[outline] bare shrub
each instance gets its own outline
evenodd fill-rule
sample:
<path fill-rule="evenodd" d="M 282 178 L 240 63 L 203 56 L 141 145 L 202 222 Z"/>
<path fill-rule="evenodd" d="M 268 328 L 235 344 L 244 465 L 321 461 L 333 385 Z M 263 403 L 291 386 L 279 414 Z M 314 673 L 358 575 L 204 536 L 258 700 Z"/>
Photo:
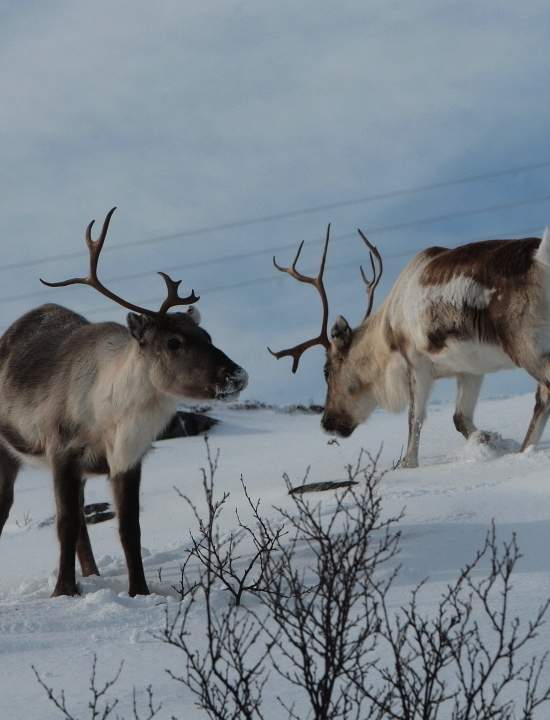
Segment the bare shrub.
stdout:
<path fill-rule="evenodd" d="M 259 513 L 260 501 L 253 502 L 241 477 L 241 483 L 246 500 L 252 514 L 254 526 L 243 522 L 236 510 L 237 530 L 224 535 L 220 531 L 218 521 L 229 500 L 229 494 L 225 493 L 217 498 L 215 494 L 215 476 L 218 468 L 219 451 L 212 455 L 208 439 L 205 438 L 207 468 L 201 468 L 202 482 L 206 511 L 205 518 L 187 495 L 175 488 L 176 492 L 189 505 L 197 522 L 198 534 L 190 533 L 191 545 L 182 567 L 182 581 L 178 590 L 181 600 L 196 583 L 185 585 L 185 571 L 190 561 L 196 560 L 199 573 L 207 572 L 215 583 L 217 580 L 230 595 L 234 604 L 240 606 L 244 593 L 258 593 L 267 590 L 265 579 L 268 565 L 274 549 L 280 542 L 283 531 L 283 525 L 273 528 Z M 251 543 L 253 551 L 246 557 L 239 553 L 239 548 L 246 538 Z"/>
<path fill-rule="evenodd" d="M 217 609 L 214 597 L 214 576 L 208 572 L 203 575 L 196 589 L 189 594 L 172 618 L 167 609 L 165 626 L 161 636 L 165 642 L 183 652 L 185 665 L 181 673 L 167 671 L 173 679 L 182 683 L 195 696 L 196 706 L 205 711 L 208 717 L 217 720 L 262 720 L 264 716 L 262 708 L 263 691 L 268 678 L 268 669 L 265 661 L 269 653 L 270 646 L 260 642 L 262 634 L 262 627 L 255 614 L 244 607 L 232 603 L 222 609 Z M 190 630 L 198 622 L 205 627 L 205 650 L 200 650 Z"/>
<path fill-rule="evenodd" d="M 394 574 L 381 571 L 397 553 L 399 536 L 396 526 L 397 518 L 383 518 L 380 498 L 376 492 L 379 479 L 376 470 L 376 459 L 362 451 L 355 465 L 346 468 L 349 485 L 346 491 L 336 494 L 331 509 L 300 494 L 293 494 L 292 510 L 277 509 L 290 531 L 290 540 L 279 544 L 277 556 L 272 557 L 271 592 L 261 598 L 269 611 L 269 621 L 262 626 L 272 645 L 270 656 L 274 669 L 287 682 L 304 691 L 314 718 L 347 718 L 361 706 L 351 675 L 359 664 L 366 673 L 374 660 L 379 622 L 378 596 L 385 594 Z M 299 718 L 299 714 L 280 697 L 280 701 L 291 718 Z M 286 487 L 291 488 L 290 479 L 285 475 Z M 379 593 L 372 593 L 375 585 Z"/>
<path fill-rule="evenodd" d="M 545 602 L 531 621 L 524 625 L 511 612 L 511 578 L 520 556 L 515 538 L 500 546 L 493 526 L 480 550 L 443 594 L 433 614 L 420 611 L 422 583 L 395 613 L 389 600 L 398 570 L 395 562 L 399 547 L 398 517 L 384 517 L 378 487 L 377 459 L 362 451 L 356 463 L 347 467 L 347 490 L 337 494 L 331 507 L 312 501 L 305 494 L 293 492 L 291 510 L 276 508 L 279 521 L 274 531 L 244 490 L 256 524 L 246 530 L 251 537 L 258 533 L 255 551 L 246 560 L 233 554 L 237 544 L 233 535 L 223 540 L 215 524 L 229 497 L 215 499 L 214 480 L 219 458 L 208 451 L 209 472 L 202 471 L 208 518 L 202 522 L 198 510 L 192 506 L 201 530 L 190 551 L 201 566 L 195 584 L 187 583 L 187 596 L 172 620 L 167 616 L 163 639 L 184 652 L 185 664 L 182 674 L 170 674 L 194 693 L 199 707 L 216 720 L 264 718 L 263 693 L 269 673 L 274 671 L 292 691 L 293 702 L 281 691 L 279 701 L 289 719 L 347 720 L 533 720 L 536 710 L 550 699 L 550 687 L 540 688 L 547 655 L 540 658 L 526 656 L 527 645 L 541 630 L 549 603 Z M 199 653 L 190 629 L 197 607 L 204 614 L 207 650 Z M 231 603 L 219 611 L 217 589 L 229 591 Z M 254 601 L 236 606 L 247 589 L 254 594 Z M 284 476 L 289 493 L 293 488 L 289 478 Z M 234 572 L 238 560 L 245 571 Z"/>
<path fill-rule="evenodd" d="M 20 529 L 29 529 L 33 522 L 32 517 L 30 511 L 25 511 L 25 512 L 20 520 L 16 519 L 15 522 L 16 526 Z"/>
<path fill-rule="evenodd" d="M 198 532 L 191 535 L 191 544 L 181 568 L 181 581 L 177 589 L 181 599 L 179 610 L 171 617 L 167 608 L 162 640 L 184 652 L 185 668 L 183 674 L 168 673 L 175 679 L 183 683 L 195 697 L 197 706 L 217 720 L 262 719 L 262 696 L 267 677 L 266 661 L 271 643 L 263 643 L 263 631 L 256 614 L 243 606 L 243 595 L 268 592 L 268 570 L 272 555 L 283 534 L 283 525 L 274 528 L 260 516 L 259 501 L 253 503 L 241 477 L 242 488 L 254 522 L 246 524 L 236 513 L 237 530 L 224 535 L 219 528 L 219 517 L 227 505 L 229 495 L 225 493 L 217 498 L 215 492 L 215 476 L 218 466 L 219 452 L 212 454 L 206 438 L 207 467 L 201 470 L 206 511 L 204 518 L 193 502 L 176 488 L 177 492 L 189 505 L 197 522 Z M 197 612 L 205 628 L 206 649 L 202 652 L 195 646 L 189 628 L 197 623 Z M 220 610 L 216 600 L 218 590 L 226 591 L 230 601 Z M 191 560 L 196 561 L 197 578 L 189 579 L 186 572 Z M 253 551 L 246 557 L 240 554 L 239 548 L 246 538 Z"/>
<path fill-rule="evenodd" d="M 112 690 L 120 678 L 124 663 L 122 662 L 112 678 L 99 685 L 97 679 L 97 657 L 94 653 L 91 671 L 89 689 L 90 697 L 87 707 L 89 712 L 87 716 L 88 720 L 106 720 L 111 717 L 115 720 L 124 720 L 123 716 L 113 715 L 119 703 L 119 697 L 112 697 Z M 83 716 L 76 716 L 68 709 L 64 689 L 56 692 L 44 682 L 44 681 L 33 664 L 32 669 L 38 682 L 45 691 L 49 700 L 57 709 L 65 720 L 84 720 Z M 152 720 L 161 711 L 161 704 L 155 705 L 153 696 L 152 685 L 146 687 L 146 697 L 145 706 L 141 713 L 138 710 L 138 703 L 136 689 L 133 689 L 132 704 L 132 720 Z"/>
<path fill-rule="evenodd" d="M 520 557 L 516 538 L 500 543 L 493 525 L 474 558 L 443 591 L 433 611 L 422 610 L 426 582 L 416 586 L 406 601 L 395 604 L 400 516 L 385 517 L 379 490 L 378 458 L 362 451 L 356 463 L 346 467 L 345 489 L 335 494 L 332 503 L 322 503 L 303 492 L 290 493 L 291 508 L 275 508 L 276 522 L 266 520 L 241 479 L 243 491 L 252 520 L 246 523 L 236 514 L 236 531 L 221 533 L 219 516 L 228 508 L 229 494 L 216 495 L 215 484 L 219 453 L 212 454 L 207 441 L 207 467 L 201 472 L 205 504 L 204 515 L 184 494 L 180 494 L 191 507 L 198 525 L 181 568 L 180 602 L 174 614 L 168 604 L 160 639 L 184 655 L 181 670 L 167 672 L 193 695 L 197 708 L 212 720 L 263 720 L 277 715 L 264 699 L 270 674 L 279 678 L 278 708 L 291 720 L 535 720 L 550 697 L 550 687 L 543 682 L 547 655 L 533 656 L 528 649 L 544 624 L 550 601 L 544 601 L 532 619 L 524 623 L 512 611 L 512 579 Z M 99 688 L 96 682 L 96 661 L 94 657 L 90 686 L 89 719 L 107 720 L 119 701 L 107 698 L 121 671 Z M 55 695 L 34 670 L 38 680 L 65 720 L 79 720 L 68 711 L 63 691 Z M 148 687 L 147 720 L 159 713 Z M 140 720 L 134 694 L 134 720 Z M 289 494 L 293 487 L 289 477 L 284 476 Z M 196 628 L 205 628 L 202 638 Z"/>
<path fill-rule="evenodd" d="M 525 659 L 521 653 L 541 629 L 550 601 L 546 600 L 539 608 L 534 618 L 524 624 L 511 611 L 511 579 L 520 556 L 515 535 L 510 542 L 498 544 L 494 524 L 474 560 L 463 568 L 458 578 L 440 598 L 436 611 L 430 615 L 420 612 L 418 600 L 424 584 L 415 589 L 408 604 L 391 614 L 386 599 L 375 586 L 380 616 L 379 643 L 389 656 L 389 662 L 375 664 L 368 673 L 360 666 L 351 674 L 359 693 L 367 697 L 383 718 L 398 718 L 406 720 L 445 718 L 452 720 L 533 720 L 535 709 L 550 700 L 550 686 L 539 690 L 546 657 Z M 488 570 L 479 577 L 475 574 L 488 564 Z"/>

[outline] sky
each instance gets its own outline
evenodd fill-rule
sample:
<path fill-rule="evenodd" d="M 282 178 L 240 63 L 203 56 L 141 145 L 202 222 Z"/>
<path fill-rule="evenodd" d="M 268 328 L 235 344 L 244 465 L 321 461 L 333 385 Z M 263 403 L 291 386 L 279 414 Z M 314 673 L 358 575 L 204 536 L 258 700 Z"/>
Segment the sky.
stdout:
<path fill-rule="evenodd" d="M 290 360 L 273 360 L 265 347 L 282 348 L 317 334 L 322 314 L 316 293 L 275 272 L 270 262 L 275 247 L 279 262 L 288 263 L 298 242 L 305 239 L 303 271 L 315 272 L 327 223 L 334 227 L 326 280 L 332 319 L 343 313 L 353 325 L 362 319 L 366 301 L 358 269 L 367 256 L 354 230 L 360 226 L 383 253 L 386 270 L 374 304 L 379 304 L 413 253 L 433 243 L 452 246 L 475 239 L 539 234 L 550 220 L 549 55 L 546 47 L 550 10 L 547 2 L 450 2 L 446 0 L 303 2 L 120 1 L 116 3 L 0 2 L 0 196 L 0 327 L 6 327 L 25 311 L 45 301 L 60 302 L 96 320 L 124 320 L 124 311 L 88 288 L 45 289 L 38 277 L 54 280 L 87 273 L 83 230 L 93 217 L 100 224 L 108 209 L 117 205 L 99 272 L 112 289 L 135 303 L 157 308 L 163 298 L 163 283 L 155 273 L 164 269 L 199 294 L 203 323 L 219 346 L 251 373 L 247 397 L 277 402 L 323 400 L 322 351 L 319 347 L 305 354 L 296 377 L 290 374 Z M 524 372 L 518 371 L 487 377 L 483 394 L 492 396 L 527 391 L 534 385 Z M 437 400 L 454 392 L 448 381 L 434 393 Z"/>

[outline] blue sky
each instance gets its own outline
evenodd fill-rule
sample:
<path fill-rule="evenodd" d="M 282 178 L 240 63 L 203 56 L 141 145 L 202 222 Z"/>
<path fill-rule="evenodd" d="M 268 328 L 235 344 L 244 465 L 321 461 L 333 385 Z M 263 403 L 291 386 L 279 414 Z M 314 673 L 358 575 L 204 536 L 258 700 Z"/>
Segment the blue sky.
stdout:
<path fill-rule="evenodd" d="M 340 312 L 356 323 L 363 316 L 365 299 L 357 268 L 366 255 L 352 231 L 360 225 L 387 257 L 379 303 L 413 252 L 433 243 L 452 245 L 483 237 L 537 234 L 550 219 L 550 177 L 550 166 L 445 188 L 197 234 L 188 231 L 550 160 L 548 129 L 550 94 L 547 42 L 550 8 L 543 1 L 486 3 L 413 0 L 406 2 L 176 2 L 148 3 L 140 1 L 110 3 L 0 3 L 1 190 L 0 325 L 4 327 L 24 311 L 45 300 L 61 302 L 96 319 L 124 319 L 124 312 L 85 287 L 43 292 L 37 278 L 59 279 L 84 272 L 86 257 L 9 269 L 5 266 L 82 250 L 86 223 L 117 205 L 101 270 L 115 290 L 138 303 L 163 294 L 156 270 L 168 270 L 202 295 L 200 304 L 205 326 L 224 350 L 251 371 L 250 396 L 284 402 L 323 399 L 322 350 L 309 351 L 297 376 L 290 376 L 290 361 L 274 361 L 264 347 L 285 347 L 318 331 L 320 306 L 312 291 L 276 274 L 266 248 L 318 240 L 304 250 L 304 269 L 314 271 L 327 221 L 334 227 L 327 278 L 333 319 Z M 486 381 L 486 395 L 528 390 L 532 383 L 520 372 L 496 375 Z M 516 206 L 411 225 L 415 220 L 508 205 Z M 139 242 L 166 234 L 176 236 L 150 245 Z M 120 275 L 150 273 L 133 280 L 116 280 Z M 289 249 L 277 253 L 282 263 L 293 256 Z M 28 293 L 33 295 L 15 302 L 5 299 Z"/>

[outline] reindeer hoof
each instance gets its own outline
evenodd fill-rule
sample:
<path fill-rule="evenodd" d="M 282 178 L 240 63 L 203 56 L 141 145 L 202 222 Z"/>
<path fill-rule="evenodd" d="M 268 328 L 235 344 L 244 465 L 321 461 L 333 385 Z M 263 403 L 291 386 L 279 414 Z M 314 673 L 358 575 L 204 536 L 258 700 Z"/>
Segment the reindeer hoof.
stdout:
<path fill-rule="evenodd" d="M 150 593 L 147 584 L 142 585 L 136 588 L 134 587 L 130 587 L 128 591 L 128 593 L 130 597 L 134 597 L 140 595 L 149 595 Z"/>
<path fill-rule="evenodd" d="M 62 583 L 58 582 L 53 592 L 52 593 L 51 597 L 70 596 L 77 596 L 81 594 L 76 583 Z"/>
<path fill-rule="evenodd" d="M 88 566 L 82 569 L 82 573 L 81 573 L 83 577 L 100 576 L 100 572 L 95 564 Z"/>
<path fill-rule="evenodd" d="M 491 441 L 497 438 L 496 434 L 491 432 L 487 431 L 478 430 L 471 434 L 470 437 L 474 437 L 479 444 L 490 444 Z"/>
<path fill-rule="evenodd" d="M 414 458 L 410 458 L 405 457 L 401 461 L 398 466 L 399 468 L 403 468 L 407 469 L 416 468 L 418 467 L 418 459 Z"/>

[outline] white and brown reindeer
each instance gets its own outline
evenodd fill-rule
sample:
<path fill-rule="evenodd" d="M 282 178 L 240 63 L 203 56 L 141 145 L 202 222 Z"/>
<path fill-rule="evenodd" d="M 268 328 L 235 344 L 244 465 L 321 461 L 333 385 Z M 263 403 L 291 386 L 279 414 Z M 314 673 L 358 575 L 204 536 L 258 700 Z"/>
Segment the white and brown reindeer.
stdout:
<path fill-rule="evenodd" d="M 140 551 L 139 494 L 142 460 L 155 438 L 171 419 L 181 398 L 225 398 L 236 395 L 247 383 L 247 373 L 213 345 L 209 334 L 199 327 L 199 315 L 192 305 L 199 299 L 193 292 L 185 298 L 178 295 L 178 283 L 162 272 L 168 295 L 157 312 L 129 303 L 106 288 L 97 277 L 97 266 L 114 208 L 107 215 L 98 241 L 91 238 L 92 221 L 85 232 L 90 258 L 89 276 L 46 284 L 54 287 L 84 283 L 131 311 L 127 317 L 127 327 L 113 322 L 91 323 L 73 311 L 52 303 L 38 307 L 18 319 L 0 339 L 0 533 L 13 503 L 14 482 L 22 461 L 39 461 L 49 465 L 53 473 L 60 554 L 58 575 L 53 596 L 78 594 L 75 572 L 75 554 L 79 560 L 84 577 L 98 573 L 83 513 L 83 481 L 91 474 L 109 474 L 118 517 L 120 537 L 127 563 L 130 595 L 149 594 Z M 188 311 L 169 313 L 170 308 L 190 305 Z"/>
<path fill-rule="evenodd" d="M 327 432 L 346 437 L 379 406 L 391 412 L 401 411 L 409 404 L 409 433 L 406 453 L 401 463 L 403 467 L 417 467 L 420 435 L 432 384 L 438 378 L 457 377 L 457 392 L 454 422 L 456 429 L 467 438 L 476 431 L 473 417 L 484 373 L 519 367 L 524 369 L 538 382 L 534 412 L 521 450 L 537 445 L 550 413 L 550 231 L 546 230 L 543 238 L 480 241 L 455 248 L 431 247 L 417 254 L 400 274 L 388 296 L 376 312 L 372 312 L 374 292 L 382 274 L 383 264 L 380 254 L 359 229 L 359 235 L 368 247 L 373 276 L 369 281 L 361 267 L 361 273 L 368 289 L 368 307 L 362 323 L 354 330 L 342 316 L 338 317 L 328 337 L 328 302 L 323 280 L 330 233 L 328 226 L 319 274 L 315 277 L 304 276 L 296 268 L 303 242 L 291 267 L 282 267 L 273 259 L 276 268 L 299 281 L 313 285 L 320 292 L 323 308 L 322 328 L 318 337 L 272 355 L 293 358 L 292 372 L 296 372 L 302 353 L 310 347 L 321 344 L 326 350 L 325 376 L 327 384 L 326 404 L 321 424 Z"/>

